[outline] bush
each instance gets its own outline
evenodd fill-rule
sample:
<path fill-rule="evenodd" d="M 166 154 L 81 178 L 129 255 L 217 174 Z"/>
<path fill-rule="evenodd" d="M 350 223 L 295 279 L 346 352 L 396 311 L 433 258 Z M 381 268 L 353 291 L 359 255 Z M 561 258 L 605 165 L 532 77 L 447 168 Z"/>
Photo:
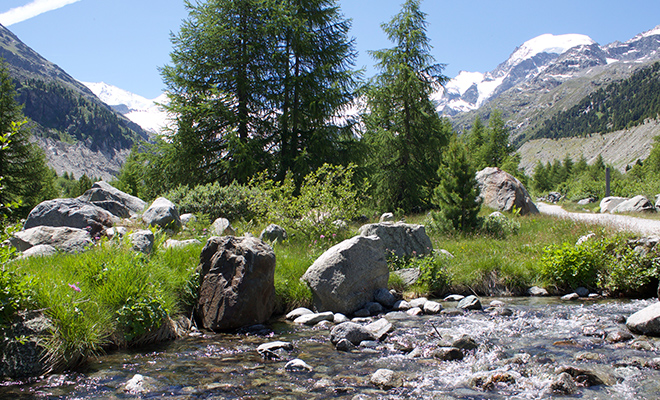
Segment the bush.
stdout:
<path fill-rule="evenodd" d="M 187 185 L 178 187 L 162 195 L 178 205 L 180 213 L 190 213 L 207 216 L 212 221 L 221 217 L 226 218 L 231 221 L 242 219 L 248 221 L 256 216 L 250 207 L 257 197 L 258 193 L 258 189 L 234 183 L 227 186 L 221 186 L 216 182 L 204 185 L 200 185 L 190 188 Z"/>
<path fill-rule="evenodd" d="M 636 251 L 633 247 L 623 240 L 613 240 L 611 246 L 611 251 L 607 254 L 608 260 L 606 269 L 602 271 L 598 278 L 598 286 L 613 296 L 640 296 L 655 295 L 660 268 L 660 263 L 657 250 L 646 253 Z"/>
<path fill-rule="evenodd" d="M 510 235 L 517 234 L 520 230 L 521 226 L 519 222 L 515 220 L 502 215 L 494 215 L 492 214 L 482 219 L 480 226 L 480 231 L 492 237 L 504 239 Z"/>
<path fill-rule="evenodd" d="M 603 241 L 594 241 L 592 240 L 576 246 L 568 243 L 565 243 L 560 246 L 550 246 L 545 248 L 543 257 L 541 259 L 541 273 L 544 279 L 554 286 L 559 290 L 571 290 L 581 286 L 594 289 L 597 285 L 598 275 L 605 269 L 605 263 L 607 259 L 606 252 L 607 243 Z"/>
<path fill-rule="evenodd" d="M 433 255 L 429 255 L 421 257 L 397 257 L 391 254 L 388 258 L 388 266 L 390 271 L 394 271 L 407 268 L 416 268 L 420 270 L 420 277 L 417 283 L 413 285 L 416 290 L 421 293 L 427 293 L 433 295 L 440 295 L 447 292 L 451 284 L 451 277 L 447 270 L 447 263 L 446 258 Z M 396 279 L 390 279 L 390 283 L 400 286 L 403 283 Z"/>

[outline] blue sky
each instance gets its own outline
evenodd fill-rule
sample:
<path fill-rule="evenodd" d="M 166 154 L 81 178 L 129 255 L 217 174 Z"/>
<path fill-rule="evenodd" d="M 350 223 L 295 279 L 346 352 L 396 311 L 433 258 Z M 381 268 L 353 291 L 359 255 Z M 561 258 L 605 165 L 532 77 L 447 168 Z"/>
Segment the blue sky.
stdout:
<path fill-rule="evenodd" d="M 0 23 L 9 25 L 11 14 L 4 14 L 13 8 L 30 5 L 21 13 L 13 12 L 14 20 L 26 19 L 8 26 L 22 41 L 78 79 L 84 81 L 103 81 L 149 98 L 156 98 L 164 88 L 157 68 L 168 63 L 171 49 L 169 33 L 178 31 L 181 21 L 188 16 L 181 0 L 2 0 L 0 7 Z M 492 70 L 501 62 L 505 61 L 519 44 L 544 33 L 560 34 L 575 33 L 587 35 L 601 44 L 628 40 L 637 34 L 660 25 L 660 0 L 560 0 L 556 1 L 482 0 L 424 0 L 421 8 L 428 14 L 429 30 L 434 56 L 438 62 L 447 64 L 446 75 L 454 78 L 461 70 L 485 72 Z M 356 39 L 359 53 L 357 67 L 367 67 L 368 75 L 373 73 L 373 62 L 365 51 L 391 47 L 379 25 L 397 13 L 403 0 L 339 0 L 344 15 L 354 20 L 352 34 Z"/>

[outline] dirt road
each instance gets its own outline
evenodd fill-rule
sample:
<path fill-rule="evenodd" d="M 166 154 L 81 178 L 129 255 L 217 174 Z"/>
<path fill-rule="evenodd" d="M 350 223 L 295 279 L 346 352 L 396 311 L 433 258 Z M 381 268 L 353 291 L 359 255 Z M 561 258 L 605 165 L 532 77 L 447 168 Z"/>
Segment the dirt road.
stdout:
<path fill-rule="evenodd" d="M 660 236 L 660 220 L 653 220 L 623 215 L 604 213 L 574 213 L 563 210 L 560 206 L 546 204 L 539 201 L 537 207 L 541 213 L 554 216 L 561 218 L 570 219 L 587 223 L 611 227 L 617 230 L 623 231 L 632 232 L 641 236 Z M 649 317 L 649 320 L 658 316 L 657 314 Z M 660 286 L 657 293 L 660 298 Z"/>
<path fill-rule="evenodd" d="M 625 215 L 592 213 L 573 213 L 563 210 L 560 206 L 547 204 L 540 202 L 536 204 L 541 213 L 588 223 L 593 224 L 597 224 L 611 227 L 618 230 L 633 232 L 645 236 L 651 236 L 656 235 L 660 236 L 660 220 L 653 220 L 634 217 Z"/>

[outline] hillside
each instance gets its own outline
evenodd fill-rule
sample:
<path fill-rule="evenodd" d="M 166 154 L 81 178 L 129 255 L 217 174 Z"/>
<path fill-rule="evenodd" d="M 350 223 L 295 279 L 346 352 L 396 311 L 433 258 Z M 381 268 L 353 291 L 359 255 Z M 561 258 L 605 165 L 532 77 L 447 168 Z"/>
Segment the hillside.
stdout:
<path fill-rule="evenodd" d="M 60 174 L 66 171 L 78 177 L 84 173 L 90 176 L 98 176 L 108 179 L 117 173 L 133 144 L 142 140 L 148 139 L 148 134 L 141 127 L 115 111 L 96 97 L 88 88 L 76 80 L 56 65 L 45 59 L 22 42 L 11 31 L 0 25 L 0 57 L 7 63 L 10 75 L 16 83 L 19 104 L 23 105 L 23 111 L 28 120 L 36 141 L 44 150 L 49 163 Z"/>
<path fill-rule="evenodd" d="M 582 138 L 574 137 L 570 138 L 550 139 L 545 138 L 527 141 L 518 149 L 521 159 L 520 168 L 524 169 L 527 175 L 532 176 L 534 168 L 539 160 L 544 164 L 557 160 L 562 160 L 567 155 L 576 162 L 583 154 L 589 164 L 602 154 L 605 163 L 613 166 L 623 172 L 628 165 L 632 165 L 639 159 L 643 160 L 647 158 L 654 142 L 654 137 L 660 135 L 660 120 L 649 120 L 643 124 L 636 127 L 605 134 L 592 134 Z"/>

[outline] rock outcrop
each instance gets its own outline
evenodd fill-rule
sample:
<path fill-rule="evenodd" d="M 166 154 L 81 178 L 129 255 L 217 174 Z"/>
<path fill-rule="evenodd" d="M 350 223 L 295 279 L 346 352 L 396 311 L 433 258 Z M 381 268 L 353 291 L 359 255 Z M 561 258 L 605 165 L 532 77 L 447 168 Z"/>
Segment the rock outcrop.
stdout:
<path fill-rule="evenodd" d="M 259 239 L 252 237 L 215 236 L 209 239 L 201 253 L 199 269 L 201 283 L 197 303 L 196 316 L 201 326 L 214 331 L 224 331 L 266 322 L 273 312 L 275 303 L 274 273 L 275 267 L 275 255 L 272 248 Z"/>
<path fill-rule="evenodd" d="M 101 207 L 111 212 L 115 215 L 121 217 L 133 216 L 143 212 L 146 204 L 143 200 L 119 190 L 104 181 L 98 181 L 93 184 L 92 188 L 79 197 L 79 199 Z M 111 211 L 115 209 L 117 213 Z M 123 215 L 118 215 L 119 212 Z"/>
<path fill-rule="evenodd" d="M 22 231 L 16 232 L 12 238 L 10 238 L 10 243 L 19 251 L 23 252 L 36 246 L 43 245 L 49 245 L 60 251 L 68 253 L 80 253 L 93 244 L 90 234 L 87 230 L 67 227 L 37 226 Z"/>

